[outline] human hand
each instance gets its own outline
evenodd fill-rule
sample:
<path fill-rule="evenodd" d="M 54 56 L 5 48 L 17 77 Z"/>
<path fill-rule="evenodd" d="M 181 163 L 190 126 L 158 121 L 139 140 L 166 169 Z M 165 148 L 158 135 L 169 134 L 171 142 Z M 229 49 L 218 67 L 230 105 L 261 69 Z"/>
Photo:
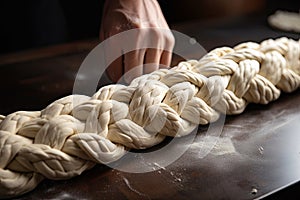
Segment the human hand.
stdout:
<path fill-rule="evenodd" d="M 106 0 L 104 7 L 104 10 L 100 32 L 100 40 L 102 41 L 114 35 L 128 30 L 135 29 L 137 30 L 137 34 L 133 41 L 128 41 L 131 43 L 135 43 L 135 50 L 127 53 L 110 64 L 106 71 L 112 81 L 116 82 L 124 75 L 124 81 L 128 83 L 133 79 L 143 74 L 157 70 L 158 68 L 169 67 L 171 62 L 172 52 L 174 46 L 175 40 L 164 17 L 157 0 Z M 108 47 L 113 49 L 113 51 L 119 51 L 120 56 L 126 47 L 116 43 Z M 140 48 L 141 44 L 147 40 L 147 42 L 151 42 L 151 48 Z"/>

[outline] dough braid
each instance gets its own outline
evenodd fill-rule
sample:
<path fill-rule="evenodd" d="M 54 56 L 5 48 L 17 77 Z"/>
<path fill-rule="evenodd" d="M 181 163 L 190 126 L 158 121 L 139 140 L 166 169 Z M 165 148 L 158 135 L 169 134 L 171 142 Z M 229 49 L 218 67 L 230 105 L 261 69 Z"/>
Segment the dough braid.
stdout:
<path fill-rule="evenodd" d="M 142 149 L 151 147 L 163 141 L 166 136 L 179 137 L 189 134 L 192 130 L 200 124 L 204 125 L 217 120 L 220 113 L 231 114 L 237 114 L 242 113 L 248 103 L 255 103 L 266 104 L 277 99 L 281 92 L 292 92 L 300 87 L 300 41 L 284 38 L 274 40 L 268 39 L 259 44 L 251 42 L 243 43 L 233 48 L 225 47 L 214 49 L 198 61 L 192 60 L 182 62 L 170 70 L 162 69 L 135 79 L 129 86 L 119 85 L 111 85 L 103 87 L 91 97 L 80 95 L 73 95 L 57 100 L 41 111 L 31 112 L 19 111 L 6 116 L 0 116 L 0 197 L 4 198 L 19 195 L 32 190 L 45 178 L 57 180 L 70 178 L 77 175 L 99 163 L 106 164 L 117 160 L 125 154 L 127 149 Z"/>

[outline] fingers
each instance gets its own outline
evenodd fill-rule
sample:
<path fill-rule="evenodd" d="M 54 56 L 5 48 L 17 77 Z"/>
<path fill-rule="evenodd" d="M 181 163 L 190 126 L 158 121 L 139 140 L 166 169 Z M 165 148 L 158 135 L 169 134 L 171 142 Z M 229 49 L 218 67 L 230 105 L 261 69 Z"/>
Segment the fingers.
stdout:
<path fill-rule="evenodd" d="M 115 82 L 115 83 L 119 81 L 122 76 L 124 72 L 123 67 L 123 60 L 121 55 L 120 57 L 116 59 L 116 60 L 112 62 L 106 70 L 108 76 L 111 80 L 111 81 Z"/>
<path fill-rule="evenodd" d="M 173 36 L 171 32 L 167 32 L 163 30 L 151 29 L 141 29 L 134 32 L 136 34 L 127 35 L 126 40 L 114 40 L 112 37 L 109 41 L 105 50 L 106 56 L 108 60 L 116 54 L 116 52 L 122 52 L 123 56 L 123 59 L 120 57 L 110 64 L 107 70 L 107 74 L 113 82 L 118 82 L 123 75 L 123 81 L 130 83 L 133 79 L 142 75 L 143 74 L 147 74 L 159 69 L 160 68 L 166 68 L 170 66 L 172 58 L 172 52 L 174 45 L 174 40 Z M 134 48 L 136 50 L 129 51 Z"/>
<path fill-rule="evenodd" d="M 160 68 L 165 68 L 170 66 L 171 61 L 172 57 L 172 53 L 168 51 L 162 51 L 158 49 L 148 49 L 147 51 L 143 50 L 138 50 L 127 53 L 124 56 L 124 63 L 122 56 L 118 58 L 110 64 L 106 71 L 110 79 L 114 82 L 119 82 L 121 78 L 124 74 L 124 81 L 129 84 L 133 79 L 142 75 L 143 74 L 147 74 L 159 69 Z"/>
<path fill-rule="evenodd" d="M 122 50 L 119 44 L 121 42 L 115 38 L 110 38 L 112 39 L 107 40 L 104 42 L 103 43 L 103 49 L 104 47 L 106 73 L 107 73 L 109 79 L 113 82 L 117 83 L 122 76 L 124 72 L 123 67 L 123 58 L 122 54 L 123 54 Z"/>
<path fill-rule="evenodd" d="M 143 73 L 143 66 L 144 60 L 145 50 L 134 50 L 136 51 L 132 51 L 125 54 L 124 59 L 124 81 L 127 83 L 129 83 L 135 78 L 142 75 Z"/>
<path fill-rule="evenodd" d="M 166 37 L 157 38 L 156 44 L 159 46 L 155 49 L 151 48 L 144 50 L 139 49 L 125 54 L 124 59 L 124 78 L 125 82 L 129 83 L 135 78 L 143 74 L 147 74 L 159 69 L 160 68 L 165 68 L 170 67 L 171 62 L 172 58 L 172 52 L 174 45 L 174 39 L 172 34 L 170 38 L 168 34 Z"/>
<path fill-rule="evenodd" d="M 144 60 L 145 66 L 143 68 L 144 75 L 152 72 L 158 69 L 159 69 L 159 67 L 161 56 L 161 50 L 157 49 L 148 49 L 146 52 L 145 58 Z"/>
<path fill-rule="evenodd" d="M 161 68 L 166 68 L 170 67 L 172 58 L 172 52 L 167 51 L 163 51 L 162 55 L 161 56 L 160 62 L 161 66 Z"/>
<path fill-rule="evenodd" d="M 147 49 L 145 58 L 144 62 L 145 64 L 144 69 L 144 73 L 150 73 L 160 68 L 166 68 L 170 67 L 171 62 L 172 58 L 172 53 L 174 46 L 175 43 L 175 39 L 172 33 L 169 29 L 146 29 L 147 31 L 145 35 L 146 35 L 150 42 L 149 46 L 153 46 L 153 47 L 148 49 Z M 154 46 L 157 48 L 153 48 Z"/>
<path fill-rule="evenodd" d="M 165 36 L 165 40 L 164 51 L 163 51 L 161 56 L 160 63 L 162 66 L 163 67 L 170 67 L 172 59 L 172 53 L 175 43 L 175 39 L 173 35 L 170 31 L 166 31 L 166 29 L 164 32 Z"/>

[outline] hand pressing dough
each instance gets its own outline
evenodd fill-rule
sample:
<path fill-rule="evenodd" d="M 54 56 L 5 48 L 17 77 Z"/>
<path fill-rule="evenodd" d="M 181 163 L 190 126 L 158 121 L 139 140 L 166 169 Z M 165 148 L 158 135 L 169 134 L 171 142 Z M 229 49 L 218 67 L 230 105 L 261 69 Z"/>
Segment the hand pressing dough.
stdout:
<path fill-rule="evenodd" d="M 221 111 L 225 114 L 239 114 L 244 110 L 248 103 L 257 103 L 266 104 L 277 99 L 280 95 L 281 91 L 290 92 L 297 90 L 300 85 L 300 42 L 285 38 L 280 38 L 275 40 L 269 39 L 260 43 L 248 42 L 240 44 L 233 48 L 225 47 L 214 49 L 198 61 L 194 60 L 185 61 L 170 69 L 162 69 L 135 79 L 129 86 L 119 85 L 111 85 L 103 87 L 91 97 L 80 95 L 73 95 L 57 100 L 41 111 L 29 112 L 21 111 L 13 113 L 5 117 L 0 115 L 0 199 L 20 195 L 32 190 L 45 178 L 57 180 L 70 178 L 78 175 L 97 164 L 103 164 L 110 163 L 119 159 L 126 153 L 126 149 L 143 149 L 151 147 L 163 141 L 166 136 L 180 137 L 188 134 L 200 124 L 204 125 L 217 120 Z"/>

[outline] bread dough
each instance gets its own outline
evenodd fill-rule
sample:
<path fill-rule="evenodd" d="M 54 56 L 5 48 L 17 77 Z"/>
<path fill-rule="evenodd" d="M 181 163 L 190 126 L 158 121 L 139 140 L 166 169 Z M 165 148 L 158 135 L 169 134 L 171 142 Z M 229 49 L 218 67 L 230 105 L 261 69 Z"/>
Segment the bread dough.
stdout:
<path fill-rule="evenodd" d="M 111 85 L 103 87 L 91 97 L 80 95 L 70 95 L 54 102 L 41 111 L 29 112 L 21 111 L 13 113 L 5 117 L 0 115 L 0 198 L 4 198 L 16 196 L 32 190 L 45 178 L 57 180 L 70 178 L 78 175 L 97 164 L 103 164 L 110 163 L 119 159 L 125 154 L 126 150 L 131 148 L 140 149 L 149 148 L 163 141 L 166 136 L 180 137 L 188 134 L 198 125 L 204 125 L 217 120 L 221 112 L 225 114 L 239 114 L 244 110 L 248 103 L 257 103 L 266 104 L 277 99 L 282 91 L 291 92 L 298 89 L 300 85 L 300 41 L 284 38 L 280 38 L 275 40 L 271 39 L 259 43 L 249 42 L 243 43 L 233 48 L 225 47 L 214 49 L 198 61 L 194 60 L 185 61 L 170 69 L 162 69 L 134 79 L 129 86 L 119 85 Z"/>
<path fill-rule="evenodd" d="M 279 11 L 281 10 L 277 11 L 273 14 L 274 15 L 269 16 L 268 21 L 270 25 L 281 30 L 288 31 L 300 32 L 300 13 L 297 13 L 285 11 Z"/>

